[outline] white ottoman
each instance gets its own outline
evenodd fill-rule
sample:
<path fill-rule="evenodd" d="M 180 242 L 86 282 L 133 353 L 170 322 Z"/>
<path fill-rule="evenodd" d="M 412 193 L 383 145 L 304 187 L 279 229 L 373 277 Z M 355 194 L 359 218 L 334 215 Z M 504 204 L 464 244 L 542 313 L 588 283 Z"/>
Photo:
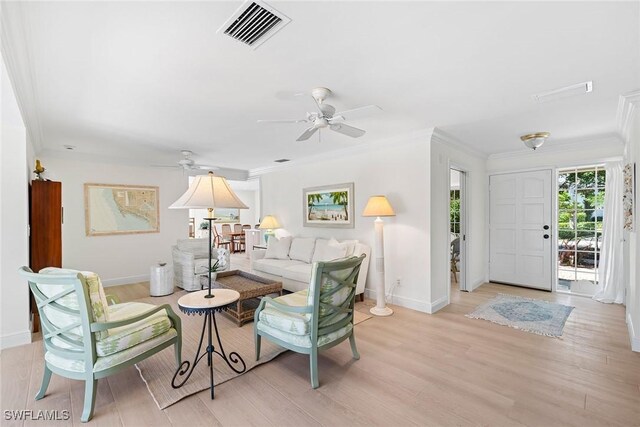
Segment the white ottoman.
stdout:
<path fill-rule="evenodd" d="M 165 263 L 161 263 L 150 267 L 150 296 L 163 296 L 172 294 L 174 291 L 173 274 L 173 270 L 172 266 Z"/>

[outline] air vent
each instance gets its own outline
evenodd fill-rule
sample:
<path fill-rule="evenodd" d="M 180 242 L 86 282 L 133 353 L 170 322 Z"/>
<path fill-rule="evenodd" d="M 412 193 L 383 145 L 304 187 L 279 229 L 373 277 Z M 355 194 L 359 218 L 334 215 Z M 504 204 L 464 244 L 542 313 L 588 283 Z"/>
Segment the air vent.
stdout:
<path fill-rule="evenodd" d="M 283 159 L 285 158 L 281 159 L 275 160 L 273 161 L 277 163 L 283 163 L 288 162 L 291 160 L 289 159 Z"/>
<path fill-rule="evenodd" d="M 588 81 L 556 89 L 537 94 L 532 95 L 533 100 L 539 102 L 539 103 L 551 101 L 572 96 L 586 94 L 592 92 L 593 88 L 593 84 L 592 81 Z"/>
<path fill-rule="evenodd" d="M 229 18 L 217 32 L 222 33 L 242 43 L 255 49 L 289 23 L 290 19 L 284 15 L 263 2 L 255 0 L 248 0 Z"/>

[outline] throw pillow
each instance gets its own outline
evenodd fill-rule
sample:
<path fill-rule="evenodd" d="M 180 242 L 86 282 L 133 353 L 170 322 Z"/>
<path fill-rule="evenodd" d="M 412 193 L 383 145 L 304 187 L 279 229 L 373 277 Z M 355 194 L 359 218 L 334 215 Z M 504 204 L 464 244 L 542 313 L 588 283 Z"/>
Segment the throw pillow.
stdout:
<path fill-rule="evenodd" d="M 291 244 L 291 247 L 289 253 L 289 257 L 293 260 L 297 260 L 302 261 L 306 263 L 311 263 L 312 258 L 315 246 L 315 238 L 294 238 Z"/>
<path fill-rule="evenodd" d="M 347 245 L 331 245 L 329 240 L 322 239 L 318 239 L 316 242 L 315 250 L 313 255 L 312 262 L 325 262 L 335 260 L 346 256 L 347 249 Z"/>
<path fill-rule="evenodd" d="M 338 242 L 335 238 L 331 238 L 329 242 L 329 246 L 333 246 L 344 247 L 346 251 L 345 256 L 346 257 L 354 256 L 355 255 L 355 251 L 356 245 L 358 242 L 358 240 L 347 240 L 340 242 Z"/>
<path fill-rule="evenodd" d="M 292 237 L 283 237 L 279 239 L 272 236 L 268 239 L 266 252 L 264 258 L 267 259 L 276 259 L 289 260 L 289 253 L 292 242 Z"/>
<path fill-rule="evenodd" d="M 324 251 L 327 246 L 328 246 L 330 241 L 326 239 L 317 239 L 315 245 L 314 254 L 313 252 L 312 262 L 323 261 L 325 260 Z"/>

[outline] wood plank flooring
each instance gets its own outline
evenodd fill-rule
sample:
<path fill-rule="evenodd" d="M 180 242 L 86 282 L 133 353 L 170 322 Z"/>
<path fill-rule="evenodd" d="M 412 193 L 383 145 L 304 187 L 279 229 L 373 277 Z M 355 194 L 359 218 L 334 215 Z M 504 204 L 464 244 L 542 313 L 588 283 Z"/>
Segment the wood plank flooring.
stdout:
<path fill-rule="evenodd" d="M 236 426 L 257 425 L 296 426 L 389 425 L 396 426 L 429 425 L 569 426 L 640 425 L 640 354 L 631 352 L 622 306 L 601 304 L 586 298 L 486 283 L 472 293 L 452 292 L 452 304 L 433 316 L 398 307 L 392 317 L 373 318 L 357 326 L 356 334 L 361 360 L 353 361 L 347 342 L 324 352 L 319 359 L 320 389 L 310 389 L 308 357 L 290 352 L 216 388 L 216 400 L 210 400 L 208 390 L 198 393 L 164 410 L 159 410 L 134 366 L 99 383 L 95 414 L 91 424 L 108 426 L 211 425 Z M 32 399 L 41 382 L 43 350 L 40 341 L 4 351 L 0 354 L 2 410 L 32 409 L 69 410 L 72 418 L 65 424 L 78 424 L 83 402 L 83 383 L 53 376 L 47 397 L 37 402 Z M 561 340 L 540 336 L 463 316 L 499 292 L 547 300 L 575 306 Z M 106 293 L 115 293 L 124 301 L 148 296 L 148 284 L 141 283 L 108 288 Z M 17 422 L 3 419 L 1 425 L 45 425 L 38 422 Z M 365 312 L 375 302 L 368 300 L 356 306 Z M 246 260 L 235 254 L 233 265 L 240 268 Z"/>

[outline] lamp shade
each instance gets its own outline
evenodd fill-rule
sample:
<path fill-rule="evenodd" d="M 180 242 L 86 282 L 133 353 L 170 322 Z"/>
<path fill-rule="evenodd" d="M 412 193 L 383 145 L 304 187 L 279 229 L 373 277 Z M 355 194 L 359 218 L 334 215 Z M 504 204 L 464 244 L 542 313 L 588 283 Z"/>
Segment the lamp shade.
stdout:
<path fill-rule="evenodd" d="M 281 228 L 281 227 L 277 220 L 274 216 L 270 215 L 266 215 L 262 220 L 259 226 L 260 229 L 276 229 Z"/>
<path fill-rule="evenodd" d="M 216 176 L 210 171 L 208 175 L 197 175 L 185 193 L 168 208 L 173 209 L 205 209 L 228 208 L 249 209 L 238 197 L 233 191 L 224 177 Z"/>
<path fill-rule="evenodd" d="M 376 195 L 370 197 L 361 216 L 373 216 L 377 217 L 382 216 L 395 216 L 395 213 L 393 209 L 387 199 L 384 195 Z"/>

